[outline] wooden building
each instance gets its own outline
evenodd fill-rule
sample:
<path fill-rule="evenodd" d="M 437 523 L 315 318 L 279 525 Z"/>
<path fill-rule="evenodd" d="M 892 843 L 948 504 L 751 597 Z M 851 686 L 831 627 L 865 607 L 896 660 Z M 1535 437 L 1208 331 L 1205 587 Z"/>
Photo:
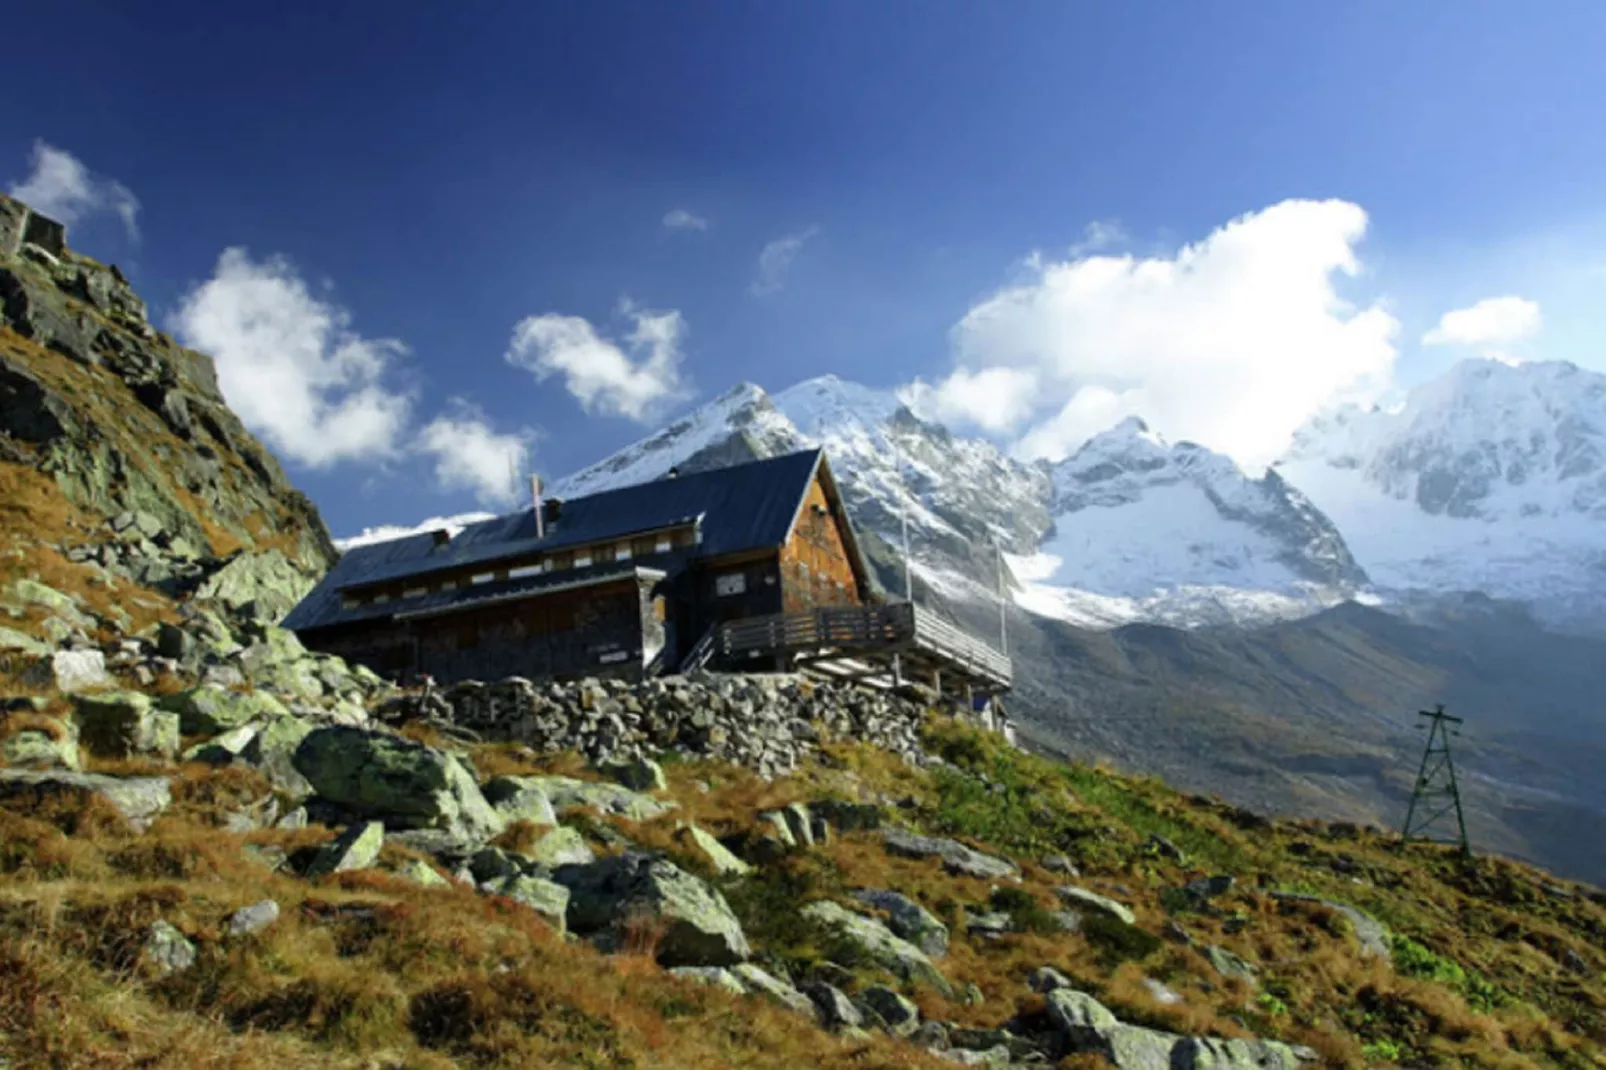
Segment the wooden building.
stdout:
<path fill-rule="evenodd" d="M 396 679 L 421 671 L 441 680 L 597 676 L 634 676 L 739 661 L 742 668 L 760 669 L 871 658 L 863 676 L 902 674 L 905 660 L 993 693 L 1008 688 L 1007 657 L 977 674 L 971 658 L 934 654 L 922 640 L 913 606 L 878 607 L 867 568 L 823 451 L 810 451 L 626 487 L 567 501 L 538 500 L 528 509 L 468 527 L 455 535 L 443 530 L 350 549 L 284 622 L 311 649 L 334 653 Z M 826 647 L 812 641 L 821 635 L 854 638 L 865 641 Z"/>

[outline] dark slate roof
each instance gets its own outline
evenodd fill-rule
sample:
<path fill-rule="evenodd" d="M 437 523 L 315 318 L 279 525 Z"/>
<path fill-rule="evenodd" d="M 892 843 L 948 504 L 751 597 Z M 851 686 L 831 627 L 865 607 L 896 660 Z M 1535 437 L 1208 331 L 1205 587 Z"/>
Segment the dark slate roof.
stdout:
<path fill-rule="evenodd" d="M 559 518 L 537 539 L 531 508 L 466 527 L 445 545 L 438 546 L 428 532 L 350 549 L 281 625 L 295 631 L 413 610 L 415 600 L 341 610 L 341 590 L 621 537 L 701 520 L 702 541 L 694 553 L 702 558 L 782 545 L 824 454 L 815 448 L 769 459 L 620 488 L 562 502 Z M 468 591 L 442 592 L 440 598 L 463 597 Z"/>

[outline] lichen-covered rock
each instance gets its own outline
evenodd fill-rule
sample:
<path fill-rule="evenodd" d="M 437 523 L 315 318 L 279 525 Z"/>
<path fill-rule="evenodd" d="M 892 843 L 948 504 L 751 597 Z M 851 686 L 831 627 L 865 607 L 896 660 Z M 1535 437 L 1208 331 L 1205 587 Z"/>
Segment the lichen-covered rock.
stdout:
<path fill-rule="evenodd" d="M 752 872 L 753 867 L 736 856 L 708 832 L 694 825 L 686 825 L 677 830 L 675 837 L 678 843 L 685 849 L 702 858 L 709 868 L 720 876 L 744 876 Z"/>
<path fill-rule="evenodd" d="M 1043 966 L 1034 970 L 1028 979 L 1028 984 L 1032 991 L 1040 993 L 1046 993 L 1063 988 L 1070 988 L 1073 984 L 1069 978 L 1058 970 L 1050 966 Z"/>
<path fill-rule="evenodd" d="M 95 795 L 107 802 L 136 830 L 142 830 L 172 803 L 170 780 L 165 777 L 116 777 L 99 774 L 62 771 L 36 771 L 16 769 L 0 769 L 0 797 L 12 798 L 31 795 L 41 807 L 52 797 L 67 795 L 83 799 Z"/>
<path fill-rule="evenodd" d="M 1171 1070 L 1185 1068 L 1217 1070 L 1296 1070 L 1302 1062 L 1299 1051 L 1283 1043 L 1263 1040 L 1230 1040 L 1185 1037 L 1120 1022 L 1113 1013 L 1088 994 L 1069 988 L 1051 990 L 1046 999 L 1048 1014 L 1069 1051 L 1097 1054 L 1117 1070 Z"/>
<path fill-rule="evenodd" d="M 856 899 L 888 914 L 888 927 L 898 936 L 912 943 L 932 958 L 939 958 L 947 954 L 949 942 L 949 929 L 932 913 L 915 901 L 895 891 L 876 889 L 863 889 L 853 893 Z"/>
<path fill-rule="evenodd" d="M 1232 952 L 1215 945 L 1209 945 L 1203 949 L 1203 953 L 1214 969 L 1223 976 L 1237 978 L 1253 984 L 1257 978 L 1255 968 L 1246 960 Z"/>
<path fill-rule="evenodd" d="M 52 687 L 64 694 L 77 694 L 109 686 L 113 681 L 106 669 L 104 654 L 98 650 L 72 650 L 53 653 L 24 674 L 25 680 L 34 685 Z"/>
<path fill-rule="evenodd" d="M 952 839 L 918 835 L 901 829 L 887 829 L 882 832 L 884 845 L 889 853 L 905 857 L 920 858 L 937 857 L 948 872 L 984 879 L 1019 879 L 1018 869 L 1012 862 L 976 851 Z"/>
<path fill-rule="evenodd" d="M 735 975 L 749 993 L 764 996 L 804 1016 L 812 1021 L 818 1021 L 819 1013 L 813 1002 L 798 989 L 750 963 L 740 963 L 730 968 L 730 972 Z"/>
<path fill-rule="evenodd" d="M 255 721 L 286 716 L 289 712 L 277 698 L 262 692 L 241 692 L 214 685 L 205 684 L 161 699 L 160 708 L 179 714 L 181 732 L 187 735 L 216 735 Z"/>
<path fill-rule="evenodd" d="M 559 776 L 497 777 L 497 798 L 505 799 L 516 790 L 537 790 L 543 793 L 557 812 L 573 808 L 594 808 L 604 813 L 639 821 L 649 820 L 667 812 L 676 805 L 671 801 L 662 801 L 616 784 L 593 782 Z"/>
<path fill-rule="evenodd" d="M 247 724 L 197 744 L 185 750 L 181 756 L 184 762 L 204 762 L 225 766 L 238 758 L 257 736 L 261 730 L 258 726 Z"/>
<path fill-rule="evenodd" d="M 538 825 L 556 825 L 558 821 L 553 805 L 543 789 L 530 787 L 523 783 L 524 778 L 500 777 L 487 782 L 482 789 L 483 795 L 502 819 L 508 823 L 521 820 Z"/>
<path fill-rule="evenodd" d="M 384 841 L 385 831 L 383 823 L 378 821 L 368 821 L 350 826 L 333 841 L 322 847 L 307 869 L 305 876 L 310 879 L 335 873 L 370 868 L 377 860 Z"/>
<path fill-rule="evenodd" d="M 290 715 L 274 718 L 263 725 L 240 753 L 240 758 L 259 771 L 278 789 L 298 799 L 310 795 L 313 789 L 307 779 L 295 768 L 294 757 L 302 741 L 317 728 L 309 721 Z"/>
<path fill-rule="evenodd" d="M 1390 958 L 1389 931 L 1383 924 L 1354 907 L 1309 894 L 1286 892 L 1272 892 L 1272 897 L 1278 901 L 1312 904 L 1337 912 L 1348 920 L 1362 952 L 1367 957 Z"/>
<path fill-rule="evenodd" d="M 79 748 L 79 733 L 76 723 L 69 719 L 39 717 L 0 740 L 0 765 L 31 769 L 59 769 L 78 771 L 81 767 Z"/>
<path fill-rule="evenodd" d="M 918 1007 L 911 1001 L 886 985 L 870 985 L 859 994 L 859 1001 L 873 1012 L 887 1031 L 895 1036 L 908 1037 L 920 1027 L 920 1017 Z"/>
<path fill-rule="evenodd" d="M 808 905 L 801 910 L 804 917 L 822 926 L 852 946 L 861 957 L 904 981 L 928 983 L 946 995 L 952 995 L 951 985 L 920 948 L 897 936 L 885 925 L 878 921 L 852 912 L 829 900 L 820 900 Z"/>
<path fill-rule="evenodd" d="M 522 853 L 531 863 L 550 868 L 566 865 L 584 865 L 595 860 L 595 855 L 581 834 L 573 828 L 559 826 L 545 833 Z"/>
<path fill-rule="evenodd" d="M 436 828 L 488 839 L 503 829 L 503 820 L 485 800 L 473 778 L 456 756 L 400 737 L 343 726 L 312 730 L 297 746 L 293 759 L 294 767 L 322 797 L 363 816 L 379 818 L 396 828 Z"/>
<path fill-rule="evenodd" d="M 276 900 L 266 899 L 254 904 L 241 908 L 231 915 L 226 927 L 230 936 L 237 937 L 251 935 L 261 931 L 277 921 L 280 915 L 280 906 Z"/>
<path fill-rule="evenodd" d="M 751 949 L 738 921 L 721 894 L 662 857 L 632 852 L 603 858 L 588 865 L 563 866 L 557 870 L 553 878 L 572 892 L 567 915 L 570 929 L 580 934 L 601 936 L 605 947 L 623 940 L 630 925 L 644 922 L 663 928 L 657 948 L 657 960 L 665 966 L 690 965 L 731 966 L 750 957 Z"/>
<path fill-rule="evenodd" d="M 801 984 L 798 989 L 814 1003 L 820 1024 L 834 1030 L 862 1028 L 864 1021 L 864 1016 L 845 993 L 829 983 L 815 981 Z"/>
<path fill-rule="evenodd" d="M 567 887 L 541 877 L 510 874 L 481 885 L 485 892 L 506 897 L 524 905 L 543 917 L 561 935 L 566 932 L 566 920 L 571 894 Z"/>
<path fill-rule="evenodd" d="M 75 714 L 80 727 L 81 741 L 94 753 L 109 757 L 157 757 L 171 759 L 177 756 L 180 744 L 179 715 L 156 708 L 149 696 L 135 692 L 112 692 L 93 695 L 74 696 Z"/>
<path fill-rule="evenodd" d="M 430 864 L 420 859 L 410 858 L 397 863 L 392 872 L 399 878 L 419 886 L 429 888 L 446 888 L 452 886 L 452 882 L 441 874 Z"/>
<path fill-rule="evenodd" d="M 662 769 L 656 761 L 643 757 L 600 763 L 597 770 L 618 784 L 636 791 L 645 792 L 667 790 L 668 785 Z"/>
<path fill-rule="evenodd" d="M 723 967 L 701 966 L 682 966 L 672 968 L 668 971 L 671 975 L 701 984 L 720 988 L 734 995 L 747 995 L 747 987 L 729 970 Z"/>
<path fill-rule="evenodd" d="M 42 656 L 50 653 L 50 645 L 21 632 L 5 627 L 0 627 L 0 652 L 10 651 L 32 656 Z"/>
<path fill-rule="evenodd" d="M 248 610 L 259 619 L 275 622 L 282 619 L 302 600 L 315 584 L 315 580 L 291 562 L 279 551 L 275 549 L 260 553 L 241 552 L 230 558 L 198 587 L 194 595 L 197 600 L 221 602 L 232 610 Z"/>
<path fill-rule="evenodd" d="M 1135 915 L 1131 909 L 1107 897 L 1079 887 L 1066 885 L 1056 889 L 1056 893 L 1063 902 L 1074 908 L 1100 913 L 1117 919 L 1128 925 L 1133 925 L 1136 921 Z"/>
<path fill-rule="evenodd" d="M 158 978 L 163 978 L 190 968 L 195 964 L 197 956 L 195 945 L 176 927 L 165 921 L 157 921 L 151 927 L 141 948 L 139 961 Z"/>

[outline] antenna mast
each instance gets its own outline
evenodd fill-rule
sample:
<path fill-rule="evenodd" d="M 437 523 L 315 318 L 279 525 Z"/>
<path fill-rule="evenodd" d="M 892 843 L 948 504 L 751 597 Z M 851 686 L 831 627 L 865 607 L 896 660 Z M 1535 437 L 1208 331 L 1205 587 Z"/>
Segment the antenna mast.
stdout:
<path fill-rule="evenodd" d="M 897 440 L 889 433 L 889 438 L 893 447 L 895 472 L 899 494 L 899 507 L 901 526 L 906 601 L 913 603 L 912 571 L 909 532 L 908 507 L 905 497 L 906 488 L 904 484 L 901 463 L 901 452 Z"/>
<path fill-rule="evenodd" d="M 1432 842 L 1432 826 L 1453 811 L 1456 822 L 1456 838 L 1450 842 L 1458 843 L 1462 856 L 1470 858 L 1471 854 L 1459 789 L 1450 748 L 1451 735 L 1459 736 L 1463 719 L 1446 714 L 1441 703 L 1432 712 L 1420 711 L 1418 717 L 1429 718 L 1429 735 L 1414 786 L 1402 834 L 1402 844 L 1410 842 L 1414 837 Z M 1450 800 L 1435 810 L 1433 800 Z M 1422 810 L 1431 810 L 1423 817 Z"/>

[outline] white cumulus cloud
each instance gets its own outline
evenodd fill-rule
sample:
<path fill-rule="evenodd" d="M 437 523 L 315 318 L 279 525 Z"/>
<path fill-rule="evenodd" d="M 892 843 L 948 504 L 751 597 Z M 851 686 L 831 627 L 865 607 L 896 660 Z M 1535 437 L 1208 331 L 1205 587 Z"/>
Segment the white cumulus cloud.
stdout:
<path fill-rule="evenodd" d="M 663 218 L 662 225 L 670 230 L 706 230 L 710 224 L 705 217 L 699 216 L 684 208 L 675 208 L 667 213 Z"/>
<path fill-rule="evenodd" d="M 585 318 L 551 313 L 527 317 L 516 325 L 505 358 L 512 364 L 532 372 L 540 381 L 561 374 L 566 387 L 587 412 L 599 412 L 644 421 L 657 414 L 666 403 L 685 397 L 686 391 L 680 375 L 681 342 L 686 322 L 678 311 L 652 311 L 639 308 L 627 299 L 621 302 L 620 313 L 631 322 L 631 329 L 618 341 L 604 337 Z"/>
<path fill-rule="evenodd" d="M 945 423 L 968 423 L 993 433 L 1009 431 L 1032 412 L 1038 378 L 1034 369 L 996 366 L 974 374 L 962 366 L 937 385 L 927 384 L 919 379 L 899 392 L 900 399 L 921 417 Z"/>
<path fill-rule="evenodd" d="M 1028 278 L 977 303 L 951 331 L 957 371 L 927 392 L 953 413 L 982 428 L 1011 434 L 1021 456 L 1059 458 L 1128 415 L 1139 415 L 1172 440 L 1191 440 L 1228 454 L 1253 471 L 1283 451 L 1294 430 L 1321 407 L 1339 401 L 1370 402 L 1387 387 L 1395 359 L 1398 322 L 1378 303 L 1360 309 L 1342 299 L 1334 278 L 1361 272 L 1355 248 L 1367 229 L 1367 214 L 1355 203 L 1290 199 L 1233 220 L 1171 256 L 1094 255 L 1085 246 L 1058 260 L 1035 255 L 1027 261 Z M 1096 244 L 1111 241 L 1113 230 L 1101 226 L 1088 234 Z"/>
<path fill-rule="evenodd" d="M 761 296 L 777 292 L 784 287 L 786 276 L 792 264 L 806 243 L 818 235 L 820 228 L 812 225 L 802 230 L 768 242 L 760 252 L 756 277 L 751 285 L 751 291 L 754 295 Z"/>
<path fill-rule="evenodd" d="M 1434 328 L 1425 333 L 1422 339 L 1424 345 L 1457 345 L 1477 347 L 1487 346 L 1498 347 L 1524 341 L 1538 333 L 1541 327 L 1541 313 L 1539 303 L 1517 296 L 1502 296 L 1482 300 L 1470 307 L 1445 313 Z"/>
<path fill-rule="evenodd" d="M 229 248 L 220 257 L 212 277 L 185 296 L 172 320 L 173 331 L 186 345 L 213 355 L 223 395 L 242 421 L 281 455 L 316 469 L 340 462 L 387 459 L 400 453 L 398 444 L 409 421 L 413 399 L 381 381 L 406 349 L 397 339 L 366 339 L 351 330 L 349 312 L 315 297 L 285 258 L 254 261 L 244 248 Z"/>
<path fill-rule="evenodd" d="M 526 432 L 498 433 L 480 410 L 462 399 L 454 399 L 448 413 L 436 417 L 420 431 L 417 448 L 433 458 L 437 482 L 444 489 L 470 491 L 480 504 L 495 506 L 505 506 L 519 499 L 529 455 L 530 434 Z"/>
<path fill-rule="evenodd" d="M 121 219 L 131 239 L 138 240 L 137 216 L 140 206 L 138 200 L 127 187 L 110 178 L 94 174 L 75 156 L 39 140 L 33 147 L 31 172 L 27 178 L 11 185 L 9 193 L 43 215 L 69 226 L 99 212 L 112 212 Z"/>

